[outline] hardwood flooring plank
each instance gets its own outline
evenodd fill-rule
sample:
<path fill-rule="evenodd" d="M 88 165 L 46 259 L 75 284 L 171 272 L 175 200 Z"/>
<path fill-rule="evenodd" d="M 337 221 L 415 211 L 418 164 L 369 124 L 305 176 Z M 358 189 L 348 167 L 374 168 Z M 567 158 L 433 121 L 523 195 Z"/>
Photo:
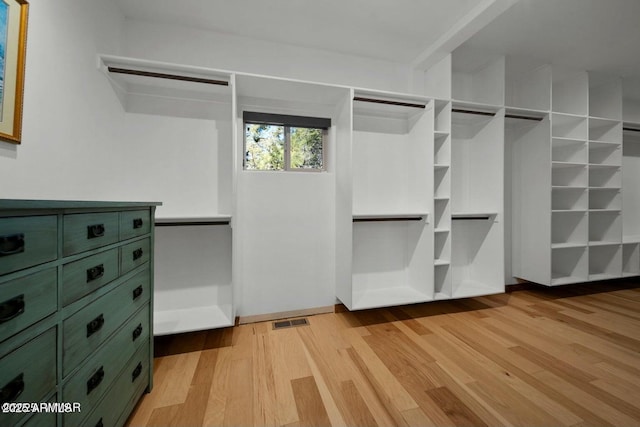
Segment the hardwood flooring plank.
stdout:
<path fill-rule="evenodd" d="M 341 396 L 349 410 L 346 425 L 361 427 L 376 427 L 378 424 L 372 414 L 360 393 L 352 380 L 347 381 L 343 381 L 341 385 Z"/>
<path fill-rule="evenodd" d="M 217 361 L 210 386 L 209 397 L 206 407 L 203 420 L 203 425 L 210 426 L 218 426 L 223 425 L 228 393 L 229 395 L 228 387 L 232 386 L 228 380 L 229 373 L 231 366 L 231 358 L 233 350 L 230 346 L 217 350 Z"/>
<path fill-rule="evenodd" d="M 453 422 L 454 425 L 459 426 L 478 427 L 487 426 L 487 424 L 472 411 L 446 387 L 441 387 L 428 390 L 426 392 L 431 398 L 444 412 Z"/>
<path fill-rule="evenodd" d="M 253 394 L 252 390 L 254 385 L 253 376 L 252 360 L 251 357 L 246 358 L 232 358 L 227 381 L 228 385 L 226 388 L 228 394 L 225 406 L 224 417 L 222 425 L 231 427 L 252 425 L 254 420 L 253 415 L 254 408 L 253 401 Z"/>
<path fill-rule="evenodd" d="M 322 427 L 331 425 L 315 381 L 313 376 L 295 379 L 291 381 L 292 387 L 301 426 L 302 425 L 307 426 Z"/>
<path fill-rule="evenodd" d="M 553 288 L 535 287 L 499 295 L 352 312 L 329 313 L 309 317 L 309 325 L 273 331 L 271 321 L 158 338 L 159 345 L 154 367 L 154 389 L 140 400 L 126 425 L 133 426 L 307 426 L 311 425 L 396 426 L 530 426 L 535 425 L 572 427 L 640 425 L 640 283 L 614 281 Z"/>

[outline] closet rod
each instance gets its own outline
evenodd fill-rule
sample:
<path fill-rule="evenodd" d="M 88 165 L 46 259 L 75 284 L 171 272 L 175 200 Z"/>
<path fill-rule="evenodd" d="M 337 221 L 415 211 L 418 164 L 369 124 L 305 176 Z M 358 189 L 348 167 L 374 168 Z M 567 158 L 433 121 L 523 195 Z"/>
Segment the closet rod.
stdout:
<path fill-rule="evenodd" d="M 505 118 L 517 119 L 535 121 L 542 121 L 543 119 L 544 118 L 538 117 L 529 116 L 510 114 L 505 114 Z"/>
<path fill-rule="evenodd" d="M 124 74 L 131 75 L 166 79 L 208 84 L 228 86 L 230 84 L 226 81 L 185 76 L 178 75 L 144 71 L 113 67 L 109 66 L 108 71 L 112 73 Z"/>
<path fill-rule="evenodd" d="M 459 109 L 453 108 L 451 111 L 454 113 L 472 114 L 476 115 L 489 116 L 495 116 L 495 113 L 482 111 L 469 110 L 465 109 Z"/>
<path fill-rule="evenodd" d="M 636 132 L 640 132 L 640 128 L 633 128 L 627 127 L 623 127 L 623 131 L 629 131 Z"/>
<path fill-rule="evenodd" d="M 354 97 L 353 100 L 358 101 L 374 103 L 384 104 L 388 105 L 401 106 L 416 108 L 420 108 L 424 109 L 427 105 L 422 104 L 402 102 L 398 101 L 394 101 L 378 99 L 361 97 Z"/>
<path fill-rule="evenodd" d="M 230 220 L 221 220 L 219 221 L 205 221 L 183 222 L 162 222 L 160 223 L 156 222 L 155 225 L 157 227 L 166 227 L 173 226 L 171 227 L 180 226 L 201 226 L 222 225 L 226 225 L 230 224 Z"/>
<path fill-rule="evenodd" d="M 490 216 L 486 215 L 488 216 L 461 216 L 453 217 L 450 219 L 455 220 L 489 220 L 490 218 Z"/>
<path fill-rule="evenodd" d="M 413 217 L 415 216 L 407 217 L 402 217 L 398 216 L 400 217 L 377 218 L 355 218 L 354 217 L 353 222 L 378 222 L 401 221 L 419 221 L 423 219 L 420 217 Z"/>

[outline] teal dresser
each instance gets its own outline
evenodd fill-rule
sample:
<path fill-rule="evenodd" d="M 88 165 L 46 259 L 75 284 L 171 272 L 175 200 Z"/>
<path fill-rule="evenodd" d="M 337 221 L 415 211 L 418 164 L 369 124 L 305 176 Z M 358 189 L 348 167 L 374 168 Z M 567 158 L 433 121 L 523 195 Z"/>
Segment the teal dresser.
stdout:
<path fill-rule="evenodd" d="M 154 210 L 159 203 L 14 200 L 0 200 L 0 404 L 0 425 L 109 427 L 123 425 L 143 393 L 152 388 L 153 356 L 153 272 Z M 29 407 L 18 403 L 38 404 Z"/>

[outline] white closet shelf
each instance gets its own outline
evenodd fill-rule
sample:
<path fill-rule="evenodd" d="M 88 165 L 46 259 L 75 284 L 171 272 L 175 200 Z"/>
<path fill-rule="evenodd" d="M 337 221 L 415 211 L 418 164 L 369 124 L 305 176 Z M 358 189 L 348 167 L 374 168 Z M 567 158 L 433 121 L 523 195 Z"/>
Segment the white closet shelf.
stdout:
<path fill-rule="evenodd" d="M 502 108 L 502 106 L 490 104 L 478 103 L 454 99 L 452 102 L 452 109 L 463 110 L 468 110 L 476 112 L 484 112 L 488 113 L 495 114 Z"/>
<path fill-rule="evenodd" d="M 434 130 L 434 136 L 436 139 L 440 138 L 444 138 L 450 135 L 450 132 L 446 131 L 440 131 L 436 130 L 435 132 Z"/>
<path fill-rule="evenodd" d="M 448 169 L 450 166 L 446 164 L 434 164 L 434 168 L 435 170 L 439 170 Z"/>
<path fill-rule="evenodd" d="M 467 298 L 494 294 L 503 293 L 504 289 L 503 284 L 497 287 L 473 280 L 463 280 L 454 286 L 453 298 Z"/>
<path fill-rule="evenodd" d="M 618 246 L 622 244 L 622 242 L 620 241 L 589 241 L 589 246 L 591 247 L 610 246 Z"/>
<path fill-rule="evenodd" d="M 218 306 L 206 306 L 204 307 L 192 307 L 184 309 L 169 310 L 163 311 L 154 311 L 154 335 L 164 335 L 210 329 L 224 327 L 233 326 L 234 320 Z"/>
<path fill-rule="evenodd" d="M 553 191 L 554 190 L 584 190 L 588 188 L 587 186 L 561 186 L 556 185 L 552 186 Z"/>
<path fill-rule="evenodd" d="M 450 265 L 450 261 L 448 260 L 440 259 L 436 259 L 434 262 L 434 266 L 443 266 Z"/>
<path fill-rule="evenodd" d="M 567 162 L 563 162 L 553 161 L 552 163 L 552 167 L 555 168 L 578 168 L 585 167 L 586 163 Z"/>
<path fill-rule="evenodd" d="M 612 279 L 621 277 L 621 275 L 608 273 L 600 273 L 598 274 L 590 274 L 589 277 L 589 281 L 595 281 Z"/>
<path fill-rule="evenodd" d="M 566 242 L 564 243 L 554 243 L 551 245 L 552 249 L 576 248 L 580 248 L 588 246 L 585 244 L 587 243 L 577 242 Z"/>
<path fill-rule="evenodd" d="M 585 282 L 587 277 L 570 276 L 558 275 L 554 274 L 551 281 L 552 285 L 560 285 L 576 283 Z"/>
<path fill-rule="evenodd" d="M 626 244 L 636 244 L 640 243 L 640 235 L 625 235 L 627 236 L 623 236 L 623 243 Z"/>
<path fill-rule="evenodd" d="M 354 291 L 351 310 L 356 310 L 401 305 L 432 301 L 433 297 L 412 287 L 406 286 L 396 287 L 358 291 Z"/>
<path fill-rule="evenodd" d="M 499 214 L 496 212 L 455 212 L 457 213 L 452 213 L 451 218 L 454 219 L 479 219 L 477 220 L 483 219 L 488 220 L 496 217 Z"/>
<path fill-rule="evenodd" d="M 450 229 L 446 228 L 436 228 L 435 230 L 434 228 L 434 233 L 446 233 L 450 232 Z"/>

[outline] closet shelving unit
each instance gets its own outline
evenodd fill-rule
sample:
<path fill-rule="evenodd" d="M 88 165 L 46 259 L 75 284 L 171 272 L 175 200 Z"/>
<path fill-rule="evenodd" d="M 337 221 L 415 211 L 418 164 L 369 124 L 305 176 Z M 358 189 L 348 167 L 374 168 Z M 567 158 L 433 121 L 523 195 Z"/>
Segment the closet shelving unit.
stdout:
<path fill-rule="evenodd" d="M 210 165 L 217 170 L 218 187 L 209 204 L 217 210 L 210 215 L 195 217 L 163 215 L 162 209 L 156 211 L 154 315 L 154 334 L 161 335 L 230 326 L 234 324 L 235 314 L 232 274 L 232 235 L 231 224 L 233 172 L 232 168 L 233 106 L 235 95 L 235 81 L 232 73 L 208 69 L 113 56 L 103 55 L 98 58 L 99 69 L 106 75 L 123 107 L 125 112 L 215 121 L 218 133 L 216 158 L 218 163 Z M 180 159 L 166 159 L 173 164 Z M 165 200 L 165 209 L 171 207 Z"/>
<path fill-rule="evenodd" d="M 469 49 L 458 49 L 451 54 L 451 92 L 452 98 L 450 114 L 450 169 L 445 192 L 451 198 L 446 201 L 450 231 L 450 271 L 436 277 L 436 299 L 460 298 L 504 292 L 504 207 L 503 179 L 504 155 L 504 126 L 505 120 L 504 97 L 505 59 L 501 56 L 495 56 Z"/>
<path fill-rule="evenodd" d="M 616 278 L 622 276 L 622 157 L 622 89 L 620 79 L 589 73 L 588 78 L 588 96 L 589 194 L 589 280 Z"/>
<path fill-rule="evenodd" d="M 543 120 L 539 132 L 531 131 L 514 138 L 514 186 L 513 190 L 514 246 L 513 270 L 516 277 L 547 285 L 558 285 L 615 278 L 623 276 L 623 267 L 631 273 L 635 247 L 623 245 L 623 210 L 625 206 L 623 190 L 622 89 L 620 79 L 553 66 L 546 79 L 551 88 L 551 105 L 549 118 L 550 138 L 546 137 Z M 550 171 L 551 201 L 545 194 L 547 188 L 545 179 L 527 180 L 545 169 Z M 550 225 L 550 247 L 546 244 L 545 229 Z"/>
<path fill-rule="evenodd" d="M 433 179 L 429 171 L 434 162 L 433 142 L 434 128 L 434 102 L 423 98 L 394 96 L 387 93 L 358 90 L 354 92 L 352 112 L 351 188 L 352 194 L 352 254 L 351 280 L 343 280 L 343 284 L 338 283 L 338 297 L 351 310 L 430 301 L 433 297 L 433 226 L 429 220 L 429 213 L 432 209 Z M 447 164 L 441 164 L 436 169 L 447 170 Z"/>
<path fill-rule="evenodd" d="M 622 203 L 623 207 L 622 218 L 622 242 L 622 273 L 624 277 L 635 276 L 640 276 L 640 189 L 638 185 L 640 181 L 640 92 L 640 79 L 623 81 L 623 114 L 622 159 Z M 626 96 L 627 93 L 635 96 Z"/>
<path fill-rule="evenodd" d="M 450 193 L 451 179 L 451 102 L 444 100 L 434 100 L 434 213 L 434 299 L 443 299 L 450 295 L 451 283 L 451 243 L 452 239 L 451 226 L 451 197 Z"/>

